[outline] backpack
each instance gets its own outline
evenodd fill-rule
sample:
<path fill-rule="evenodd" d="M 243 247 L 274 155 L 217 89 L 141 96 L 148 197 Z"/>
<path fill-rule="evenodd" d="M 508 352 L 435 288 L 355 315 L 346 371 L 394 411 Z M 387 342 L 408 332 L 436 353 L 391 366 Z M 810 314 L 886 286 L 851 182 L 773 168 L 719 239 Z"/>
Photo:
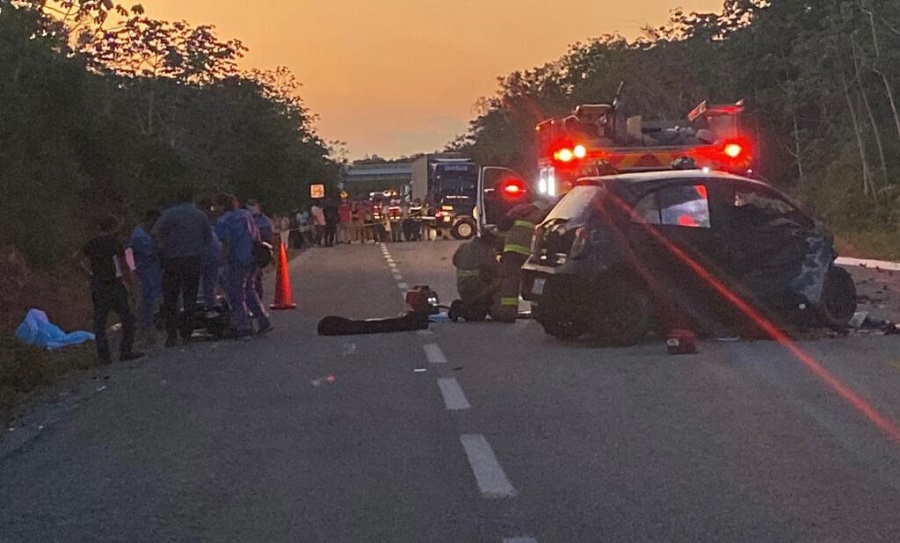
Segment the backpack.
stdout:
<path fill-rule="evenodd" d="M 273 249 L 272 245 L 266 242 L 254 240 L 253 243 L 253 254 L 257 267 L 261 269 L 266 267 L 274 261 Z"/>

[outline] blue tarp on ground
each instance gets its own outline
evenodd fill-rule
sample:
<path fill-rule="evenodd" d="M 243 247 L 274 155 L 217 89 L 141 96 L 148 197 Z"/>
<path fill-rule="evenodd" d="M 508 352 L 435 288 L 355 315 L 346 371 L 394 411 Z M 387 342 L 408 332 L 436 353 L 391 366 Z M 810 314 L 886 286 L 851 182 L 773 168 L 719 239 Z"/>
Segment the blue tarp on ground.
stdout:
<path fill-rule="evenodd" d="M 57 326 L 50 322 L 45 312 L 37 309 L 30 309 L 24 320 L 17 329 L 15 334 L 17 338 L 28 344 L 53 350 L 72 345 L 80 344 L 87 341 L 92 341 L 96 338 L 92 332 L 78 331 L 71 333 L 66 333 Z"/>

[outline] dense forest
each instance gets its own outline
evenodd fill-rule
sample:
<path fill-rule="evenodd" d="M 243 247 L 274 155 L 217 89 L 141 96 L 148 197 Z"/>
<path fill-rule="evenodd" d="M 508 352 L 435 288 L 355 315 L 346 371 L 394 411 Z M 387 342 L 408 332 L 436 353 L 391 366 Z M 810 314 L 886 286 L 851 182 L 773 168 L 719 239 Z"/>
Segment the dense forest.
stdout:
<path fill-rule="evenodd" d="M 497 94 L 480 100 L 480 113 L 468 130 L 448 147 L 469 153 L 481 163 L 503 163 L 529 174 L 534 174 L 534 125 L 543 118 L 567 113 L 575 104 L 609 102 L 621 81 L 626 81 L 623 99 L 626 112 L 650 118 L 679 119 L 704 99 L 723 104 L 743 99 L 748 107 L 743 126 L 759 147 L 757 169 L 762 177 L 801 198 L 812 210 L 848 239 L 884 256 L 900 256 L 894 235 L 900 210 L 900 35 L 900 3 L 895 0 L 725 0 L 721 14 L 673 12 L 671 22 L 663 28 L 647 28 L 637 41 L 612 34 L 574 45 L 557 61 L 500 78 Z"/>
<path fill-rule="evenodd" d="M 286 211 L 304 201 L 310 182 L 336 184 L 341 170 L 330 149 L 313 128 L 314 116 L 296 95 L 298 84 L 288 70 L 242 72 L 236 65 L 246 49 L 240 41 L 219 39 L 213 27 L 151 19 L 140 6 L 124 7 L 107 0 L 0 0 L 0 191 L 3 211 L 0 215 L 0 245 L 11 244 L 21 249 L 31 267 L 52 268 L 79 246 L 94 215 L 113 213 L 132 225 L 146 209 L 168 204 L 181 188 L 190 187 L 199 195 L 228 190 L 243 198 L 256 197 L 271 211 Z"/>

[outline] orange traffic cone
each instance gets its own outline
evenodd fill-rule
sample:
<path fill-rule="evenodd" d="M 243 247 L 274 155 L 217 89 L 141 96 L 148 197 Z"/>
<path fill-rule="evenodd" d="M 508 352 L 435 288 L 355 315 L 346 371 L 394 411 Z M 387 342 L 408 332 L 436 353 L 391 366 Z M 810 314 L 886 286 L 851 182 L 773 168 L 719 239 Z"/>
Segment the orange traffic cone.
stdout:
<path fill-rule="evenodd" d="M 284 243 L 279 243 L 279 257 L 277 262 L 276 275 L 276 282 L 274 303 L 269 307 L 274 310 L 281 310 L 294 309 L 298 306 L 292 301 L 292 291 L 290 282 L 286 249 Z"/>

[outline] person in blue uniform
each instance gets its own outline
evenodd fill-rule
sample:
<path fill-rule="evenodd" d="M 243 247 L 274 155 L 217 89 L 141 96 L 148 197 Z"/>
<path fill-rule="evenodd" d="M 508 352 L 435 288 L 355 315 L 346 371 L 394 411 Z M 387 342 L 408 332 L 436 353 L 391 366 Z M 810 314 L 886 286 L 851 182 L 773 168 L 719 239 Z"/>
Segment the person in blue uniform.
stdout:
<path fill-rule="evenodd" d="M 251 212 L 254 223 L 259 231 L 260 236 L 260 240 L 274 247 L 274 240 L 275 236 L 274 229 L 274 224 L 272 220 L 262 212 L 261 207 L 258 201 L 254 199 L 249 199 L 246 206 L 247 210 Z M 263 298 L 262 269 L 257 269 L 253 278 L 253 284 L 259 298 L 261 301 Z"/>
<path fill-rule="evenodd" d="M 158 306 L 158 302 L 162 294 L 162 270 L 160 260 L 150 233 L 161 214 L 158 210 L 154 209 L 146 212 L 142 221 L 133 231 L 129 240 L 129 245 L 132 251 L 135 268 L 135 273 L 138 279 L 140 290 L 140 300 L 138 310 L 138 329 L 141 342 L 148 346 L 153 344 L 156 340 L 154 321 L 154 314 Z"/>
<path fill-rule="evenodd" d="M 259 335 L 272 329 L 269 317 L 262 305 L 254 285 L 254 272 L 258 271 L 253 249 L 254 242 L 260 240 L 260 236 L 251 214 L 248 210 L 240 208 L 236 197 L 228 194 L 221 194 L 216 197 L 215 203 L 217 210 L 222 212 L 215 225 L 215 233 L 223 243 L 223 260 L 226 264 L 223 279 L 231 310 L 231 330 L 229 336 L 235 339 L 244 339 L 253 335 L 253 325 L 250 314 L 257 320 Z"/>

